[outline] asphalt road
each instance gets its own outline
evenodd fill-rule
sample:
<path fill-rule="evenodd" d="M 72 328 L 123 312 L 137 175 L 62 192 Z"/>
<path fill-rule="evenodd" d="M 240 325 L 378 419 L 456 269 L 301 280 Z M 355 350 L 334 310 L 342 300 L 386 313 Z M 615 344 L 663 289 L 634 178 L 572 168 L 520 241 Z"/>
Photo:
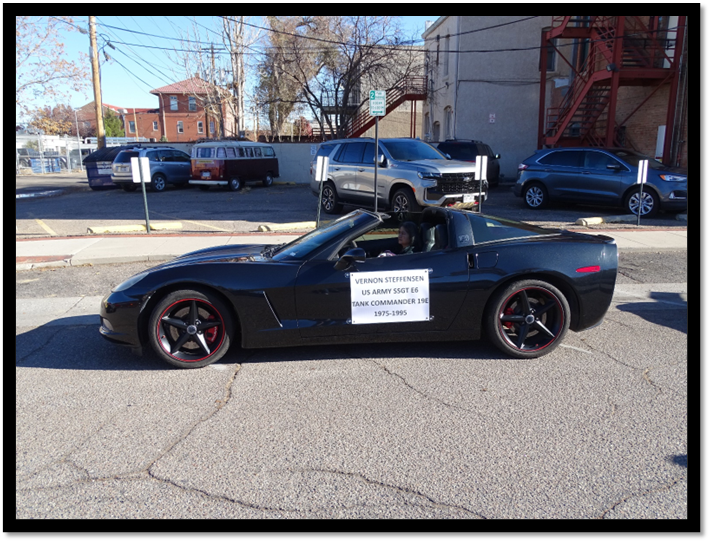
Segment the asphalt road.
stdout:
<path fill-rule="evenodd" d="M 174 370 L 148 351 L 141 357 L 99 338 L 97 311 L 101 295 L 146 264 L 51 268 L 16 272 L 16 518 L 440 518 L 453 519 L 554 518 L 655 519 L 688 517 L 696 504 L 688 493 L 688 415 L 686 253 L 622 253 L 615 301 L 603 324 L 583 333 L 569 333 L 563 346 L 544 358 L 523 361 L 504 358 L 487 342 L 399 344 L 259 350 L 234 349 L 221 362 L 199 370 Z M 473 524 L 460 530 L 487 529 Z"/>

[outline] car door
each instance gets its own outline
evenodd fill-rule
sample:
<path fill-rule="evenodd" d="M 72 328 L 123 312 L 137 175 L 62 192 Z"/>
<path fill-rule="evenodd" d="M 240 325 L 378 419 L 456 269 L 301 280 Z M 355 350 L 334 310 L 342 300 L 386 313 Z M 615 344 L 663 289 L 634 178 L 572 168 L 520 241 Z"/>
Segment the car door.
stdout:
<path fill-rule="evenodd" d="M 366 143 L 361 141 L 343 144 L 341 149 L 337 152 L 329 169 L 330 174 L 335 184 L 340 199 L 351 202 L 361 203 L 367 200 L 367 189 L 361 185 L 361 181 L 359 174 L 363 167 L 363 155 Z"/>
<path fill-rule="evenodd" d="M 172 150 L 172 162 L 175 169 L 173 181 L 175 182 L 182 183 L 186 182 L 190 179 L 191 173 L 191 157 L 186 153 L 179 150 Z"/>
<path fill-rule="evenodd" d="M 583 151 L 561 149 L 561 150 L 549 153 L 538 160 L 541 170 L 541 177 L 551 197 L 573 201 L 582 201 L 583 197 L 580 191 L 581 181 L 581 169 L 583 158 Z"/>
<path fill-rule="evenodd" d="M 601 151 L 591 150 L 584 152 L 584 161 L 579 190 L 584 200 L 597 203 L 620 204 L 624 187 L 622 182 L 625 176 L 629 174 L 629 169 L 616 159 Z"/>
<path fill-rule="evenodd" d="M 296 279 L 295 297 L 299 330 L 302 338 L 376 334 L 421 333 L 447 330 L 459 311 L 468 287 L 468 259 L 464 249 L 439 249 L 428 252 L 386 257 L 373 257 L 342 271 L 335 270 L 333 261 L 311 261 L 303 264 Z"/>

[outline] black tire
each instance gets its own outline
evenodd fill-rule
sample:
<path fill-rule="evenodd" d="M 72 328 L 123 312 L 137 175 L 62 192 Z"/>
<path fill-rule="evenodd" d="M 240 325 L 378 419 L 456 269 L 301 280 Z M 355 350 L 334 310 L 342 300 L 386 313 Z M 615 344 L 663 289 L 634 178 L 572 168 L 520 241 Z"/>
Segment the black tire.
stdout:
<path fill-rule="evenodd" d="M 268 173 L 262 181 L 263 186 L 268 187 L 272 186 L 272 185 L 274 181 L 273 177 L 271 173 Z"/>
<path fill-rule="evenodd" d="M 660 205 L 659 199 L 655 192 L 651 189 L 645 189 L 641 195 L 641 217 L 651 217 L 656 215 L 659 209 Z M 627 212 L 631 214 L 638 215 L 639 207 L 639 190 L 636 188 L 628 193 L 624 201 L 624 206 Z"/>
<path fill-rule="evenodd" d="M 164 175 L 160 173 L 158 173 L 153 176 L 152 180 L 151 185 L 152 190 L 156 192 L 162 192 L 166 189 L 167 181 Z"/>
<path fill-rule="evenodd" d="M 137 190 L 137 184 L 135 183 L 123 183 L 121 186 L 124 191 L 129 192 L 133 192 Z"/>
<path fill-rule="evenodd" d="M 493 296 L 485 317 L 485 327 L 489 338 L 501 351 L 512 357 L 523 358 L 536 358 L 551 352 L 562 342 L 570 324 L 570 308 L 565 296 L 555 287 L 543 281 L 535 280 L 524 280 L 513 283 Z"/>
<path fill-rule="evenodd" d="M 241 190 L 244 186 L 244 181 L 242 180 L 238 177 L 234 177 L 230 179 L 228 183 L 228 187 L 230 191 L 237 191 Z"/>
<path fill-rule="evenodd" d="M 391 211 L 394 213 L 406 215 L 408 213 L 417 212 L 421 210 L 421 207 L 418 203 L 411 189 L 405 188 L 398 189 L 393 195 L 391 202 Z"/>
<path fill-rule="evenodd" d="M 537 210 L 547 207 L 549 200 L 546 188 L 541 183 L 531 183 L 525 187 L 524 194 L 523 194 L 525 203 L 528 208 Z"/>
<path fill-rule="evenodd" d="M 337 214 L 341 212 L 343 207 L 339 200 L 336 189 L 332 182 L 326 182 L 323 187 L 321 201 L 321 207 L 324 212 L 328 214 Z"/>
<path fill-rule="evenodd" d="M 197 368 L 206 366 L 222 358 L 229 348 L 234 331 L 231 315 L 228 309 L 221 300 L 214 295 L 196 290 L 179 290 L 166 295 L 154 308 L 149 321 L 149 341 L 159 357 L 178 368 Z"/>

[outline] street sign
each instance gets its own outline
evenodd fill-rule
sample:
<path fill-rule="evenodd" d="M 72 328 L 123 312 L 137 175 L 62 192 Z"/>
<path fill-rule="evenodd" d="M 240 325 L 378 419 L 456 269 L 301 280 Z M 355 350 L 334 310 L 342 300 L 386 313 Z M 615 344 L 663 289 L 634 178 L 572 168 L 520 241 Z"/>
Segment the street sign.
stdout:
<path fill-rule="evenodd" d="M 369 93 L 369 101 L 370 115 L 377 117 L 384 116 L 386 108 L 386 91 L 376 90 L 371 90 Z"/>

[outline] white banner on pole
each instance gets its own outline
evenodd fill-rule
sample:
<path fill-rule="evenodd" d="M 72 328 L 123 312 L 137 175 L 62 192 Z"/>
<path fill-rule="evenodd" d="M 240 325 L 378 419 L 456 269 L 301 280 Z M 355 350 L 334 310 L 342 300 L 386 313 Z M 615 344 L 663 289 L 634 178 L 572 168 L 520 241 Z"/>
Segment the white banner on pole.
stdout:
<path fill-rule="evenodd" d="M 351 324 L 386 323 L 420 321 L 426 321 L 430 320 L 429 311 L 429 269 L 370 272 L 356 272 L 350 274 L 351 302 Z"/>
<path fill-rule="evenodd" d="M 327 180 L 329 160 L 328 156 L 318 156 L 316 164 L 316 182 L 323 182 Z"/>

